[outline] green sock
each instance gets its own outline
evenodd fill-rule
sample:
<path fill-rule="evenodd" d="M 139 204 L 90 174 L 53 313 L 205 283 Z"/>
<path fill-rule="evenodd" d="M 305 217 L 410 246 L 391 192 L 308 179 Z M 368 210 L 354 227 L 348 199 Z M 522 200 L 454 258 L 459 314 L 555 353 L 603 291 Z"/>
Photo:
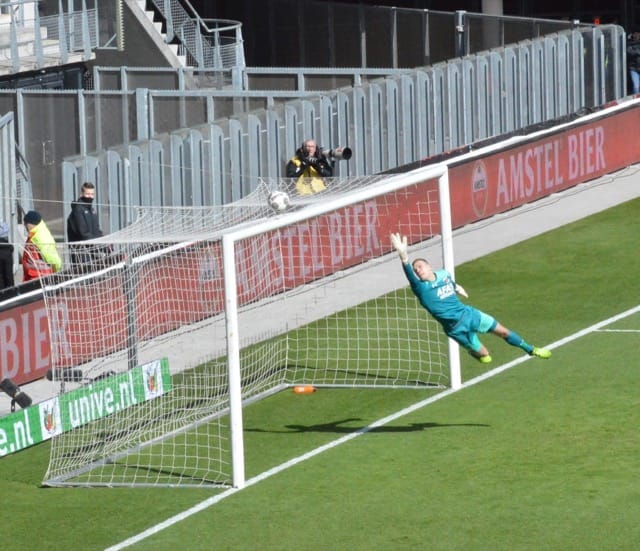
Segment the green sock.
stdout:
<path fill-rule="evenodd" d="M 534 347 L 529 344 L 520 336 L 514 331 L 510 331 L 508 335 L 505 337 L 505 341 L 509 344 L 516 347 L 520 348 L 530 355 Z"/>

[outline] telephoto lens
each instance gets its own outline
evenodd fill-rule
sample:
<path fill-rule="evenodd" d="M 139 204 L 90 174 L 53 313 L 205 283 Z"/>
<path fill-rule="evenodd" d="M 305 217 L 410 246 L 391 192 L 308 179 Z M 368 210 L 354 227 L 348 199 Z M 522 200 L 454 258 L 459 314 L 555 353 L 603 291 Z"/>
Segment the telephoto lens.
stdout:
<path fill-rule="evenodd" d="M 347 147 L 339 147 L 337 148 L 333 148 L 326 150 L 322 150 L 322 154 L 326 157 L 330 159 L 339 160 L 349 160 L 352 156 L 352 152 L 351 148 Z"/>

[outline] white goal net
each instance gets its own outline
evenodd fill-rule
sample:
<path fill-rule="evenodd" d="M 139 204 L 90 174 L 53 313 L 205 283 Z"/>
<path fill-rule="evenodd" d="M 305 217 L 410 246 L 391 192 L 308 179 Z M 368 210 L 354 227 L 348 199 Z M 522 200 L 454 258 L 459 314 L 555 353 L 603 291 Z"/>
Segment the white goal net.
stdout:
<path fill-rule="evenodd" d="M 54 366 L 51 375 L 61 391 L 51 402 L 51 455 L 45 485 L 243 486 L 244 480 L 242 405 L 297 384 L 336 387 L 416 388 L 435 389 L 459 384 L 458 358 L 440 329 L 410 292 L 398 259 L 389 242 L 389 233 L 397 231 L 408 236 L 413 256 L 428 255 L 432 263 L 453 270 L 447 168 L 438 166 L 403 175 L 335 182 L 327 192 L 303 200 L 292 197 L 292 205 L 284 214 L 271 211 L 266 196 L 279 184 L 269 181 L 247 199 L 229 206 L 202 208 L 140 208 L 135 222 L 125 230 L 65 252 L 65 271 L 48 279 L 44 288 L 50 328 Z"/>

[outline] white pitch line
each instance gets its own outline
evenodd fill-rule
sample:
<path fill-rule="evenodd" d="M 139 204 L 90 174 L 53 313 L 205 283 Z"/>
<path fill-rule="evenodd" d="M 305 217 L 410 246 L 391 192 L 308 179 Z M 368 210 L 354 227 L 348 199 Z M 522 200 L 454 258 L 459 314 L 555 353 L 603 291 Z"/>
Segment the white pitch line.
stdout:
<path fill-rule="evenodd" d="M 640 333 L 640 329 L 599 329 L 598 332 L 603 332 L 622 333 Z"/>
<path fill-rule="evenodd" d="M 470 387 L 533 358 L 529 356 L 522 356 L 514 360 L 493 369 L 465 382 L 459 389 L 449 389 L 405 408 L 355 431 L 268 470 L 246 481 L 244 488 L 250 487 L 311 458 L 369 432 L 374 429 L 385 425 L 439 400 L 466 388 Z M 153 526 L 142 532 L 106 549 L 105 551 L 117 551 L 124 549 L 182 521 L 193 515 L 202 511 L 242 490 L 238 488 L 232 488 L 205 500 L 188 509 Z M 640 305 L 632 308 L 586 328 L 546 346 L 546 348 L 553 350 L 596 331 L 619 320 L 640 312 Z"/>

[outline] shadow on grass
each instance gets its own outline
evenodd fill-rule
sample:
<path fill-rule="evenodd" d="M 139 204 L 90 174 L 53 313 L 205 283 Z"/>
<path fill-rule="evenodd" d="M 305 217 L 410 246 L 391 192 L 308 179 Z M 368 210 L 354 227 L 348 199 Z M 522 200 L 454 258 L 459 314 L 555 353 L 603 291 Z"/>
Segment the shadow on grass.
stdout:
<path fill-rule="evenodd" d="M 295 433 L 318 432 L 336 433 L 345 434 L 362 431 L 367 428 L 367 425 L 357 426 L 341 426 L 346 423 L 350 423 L 356 421 L 361 421 L 361 418 L 348 418 L 328 423 L 305 425 L 293 424 L 285 425 L 286 430 L 272 430 L 257 428 L 245 428 L 244 430 L 248 432 L 275 433 Z M 392 426 L 388 425 L 371 428 L 366 432 L 377 433 L 414 432 L 434 428 L 459 427 L 486 427 L 490 426 L 486 424 L 470 423 L 454 423 L 450 424 L 444 423 L 411 423 L 407 425 L 399 426 Z"/>

